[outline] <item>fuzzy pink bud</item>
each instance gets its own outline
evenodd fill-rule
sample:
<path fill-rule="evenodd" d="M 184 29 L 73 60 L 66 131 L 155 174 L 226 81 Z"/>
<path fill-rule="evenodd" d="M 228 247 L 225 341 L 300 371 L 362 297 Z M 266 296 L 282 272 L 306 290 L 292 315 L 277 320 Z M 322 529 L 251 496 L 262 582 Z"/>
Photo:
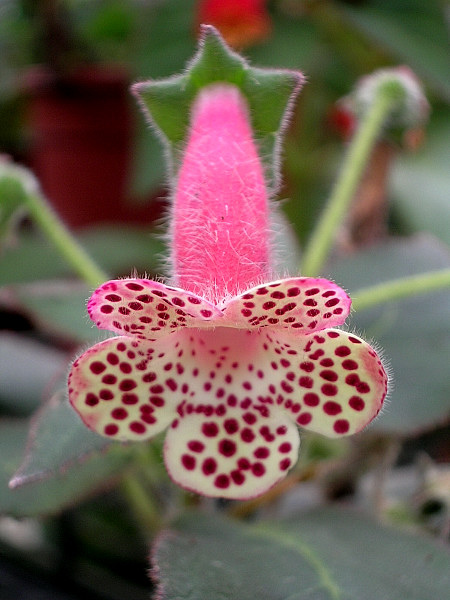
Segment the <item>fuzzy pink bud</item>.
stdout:
<path fill-rule="evenodd" d="M 252 135 L 246 103 L 236 86 L 216 84 L 202 89 L 193 106 L 190 132 L 175 190 L 171 220 L 172 264 L 176 285 L 215 301 L 220 301 L 260 281 L 269 274 L 269 206 L 263 170 Z"/>

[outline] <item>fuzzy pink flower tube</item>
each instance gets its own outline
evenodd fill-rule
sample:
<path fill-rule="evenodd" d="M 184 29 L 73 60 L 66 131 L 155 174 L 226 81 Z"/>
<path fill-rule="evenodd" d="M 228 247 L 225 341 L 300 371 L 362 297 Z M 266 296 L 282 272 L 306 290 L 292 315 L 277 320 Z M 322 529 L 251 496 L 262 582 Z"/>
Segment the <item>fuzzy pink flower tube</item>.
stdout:
<path fill-rule="evenodd" d="M 190 132 L 174 192 L 170 229 L 173 285 L 137 278 L 108 281 L 95 291 L 88 303 L 88 313 L 98 327 L 118 334 L 85 351 L 73 364 L 69 377 L 69 400 L 87 426 L 100 434 L 116 440 L 146 440 L 167 428 L 163 457 L 171 478 L 182 487 L 206 496 L 245 499 L 260 495 L 284 477 L 297 460 L 299 445 L 298 426 L 335 438 L 352 434 L 364 428 L 380 411 L 387 389 L 387 375 L 375 350 L 359 337 L 336 328 L 345 322 L 352 301 L 340 287 L 326 279 L 298 277 L 272 280 L 269 204 L 263 170 L 253 138 L 247 106 L 239 90 L 231 85 L 215 84 L 202 89 L 192 107 Z"/>

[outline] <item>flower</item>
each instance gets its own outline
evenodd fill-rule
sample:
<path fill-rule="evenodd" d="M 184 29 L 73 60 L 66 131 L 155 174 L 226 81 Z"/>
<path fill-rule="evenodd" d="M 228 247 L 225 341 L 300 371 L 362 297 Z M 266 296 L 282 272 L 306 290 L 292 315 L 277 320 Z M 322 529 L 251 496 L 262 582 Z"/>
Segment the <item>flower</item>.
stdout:
<path fill-rule="evenodd" d="M 207 496 L 246 499 L 262 494 L 286 475 L 297 459 L 299 444 L 298 426 L 336 438 L 358 432 L 378 414 L 386 394 L 387 377 L 377 353 L 359 337 L 335 328 L 345 322 L 352 302 L 342 288 L 323 278 L 293 277 L 272 280 L 270 218 L 267 185 L 252 133 L 249 114 L 242 94 L 235 86 L 218 83 L 205 86 L 195 98 L 190 119 L 190 132 L 178 174 L 172 203 L 170 232 L 173 279 L 169 285 L 141 278 L 110 280 L 98 288 L 88 302 L 88 313 L 98 327 L 119 334 L 95 345 L 75 360 L 69 376 L 69 401 L 89 428 L 114 440 L 146 440 L 167 428 L 163 456 L 170 477 L 184 488 Z"/>
<path fill-rule="evenodd" d="M 242 48 L 247 47 L 259 42 L 265 41 L 271 32 L 271 21 L 266 6 L 266 0 L 199 0 L 197 11 L 197 20 L 198 24 L 207 23 L 213 25 L 218 28 L 224 38 L 230 46 Z"/>

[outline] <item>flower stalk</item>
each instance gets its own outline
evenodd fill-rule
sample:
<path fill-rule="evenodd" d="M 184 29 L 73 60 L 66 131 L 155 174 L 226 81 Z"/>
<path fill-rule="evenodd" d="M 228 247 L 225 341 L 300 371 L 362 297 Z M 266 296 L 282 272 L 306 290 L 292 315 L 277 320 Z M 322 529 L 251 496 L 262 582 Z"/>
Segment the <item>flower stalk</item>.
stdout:
<path fill-rule="evenodd" d="M 319 273 L 326 260 L 334 241 L 336 233 L 342 223 L 366 168 L 370 155 L 389 116 L 402 100 L 404 95 L 402 85 L 388 80 L 384 85 L 380 85 L 376 90 L 371 104 L 363 116 L 355 135 L 351 143 L 339 177 L 324 211 L 317 225 L 305 250 L 301 271 L 303 275 L 314 276 Z"/>
<path fill-rule="evenodd" d="M 419 295 L 419 294 L 430 293 L 448 288 L 450 288 L 450 269 L 443 269 L 427 273 L 405 277 L 363 288 L 354 292 L 353 297 L 353 308 L 357 310 L 365 310 L 374 306 Z"/>

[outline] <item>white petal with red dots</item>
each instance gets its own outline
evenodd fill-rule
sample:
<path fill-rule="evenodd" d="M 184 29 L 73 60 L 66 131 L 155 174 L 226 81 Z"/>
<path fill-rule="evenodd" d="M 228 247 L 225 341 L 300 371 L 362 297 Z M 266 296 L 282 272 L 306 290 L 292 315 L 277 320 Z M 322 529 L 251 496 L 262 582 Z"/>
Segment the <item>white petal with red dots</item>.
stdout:
<path fill-rule="evenodd" d="M 315 278 L 289 278 L 254 287 L 235 297 L 225 304 L 223 310 L 227 326 L 232 326 L 251 329 L 268 328 L 288 329 L 301 334 L 308 334 L 325 328 L 342 324 L 350 312 L 351 300 L 342 288 L 327 280 Z M 225 325 L 225 321 L 220 324 Z"/>
<path fill-rule="evenodd" d="M 269 401 L 288 411 L 299 426 L 332 437 L 354 434 L 362 429 L 375 418 L 382 406 L 387 390 L 387 376 L 380 359 L 372 347 L 359 337 L 340 330 L 329 329 L 304 337 L 300 345 L 298 338 L 282 331 L 267 335 L 267 342 L 272 358 L 271 363 L 272 373 L 266 373 L 269 381 Z"/>
<path fill-rule="evenodd" d="M 167 360 L 164 351 L 162 356 L 158 356 L 154 348 L 146 342 L 139 342 L 130 338 L 116 337 L 104 341 L 92 347 L 73 363 L 68 380 L 70 402 L 87 426 L 98 433 L 115 440 L 127 440 L 138 441 L 149 439 L 167 427 L 176 416 L 176 406 L 180 399 L 181 390 L 177 393 L 177 384 L 171 373 L 172 363 Z"/>
<path fill-rule="evenodd" d="M 211 413 L 197 412 L 185 413 L 173 423 L 166 436 L 164 448 L 164 457 L 167 470 L 173 480 L 186 489 L 206 496 L 236 499 L 248 499 L 261 495 L 283 478 L 296 461 L 300 442 L 297 428 L 288 417 L 279 411 L 271 412 L 266 405 L 244 400 L 235 405 L 221 404 Z"/>
<path fill-rule="evenodd" d="M 129 336 L 135 336 L 141 339 L 155 339 L 172 332 L 192 325 L 196 327 L 210 326 L 212 320 L 222 318 L 222 313 L 217 307 L 201 297 L 183 290 L 167 286 L 159 282 L 143 279 L 124 279 L 108 281 L 96 290 L 91 297 L 87 306 L 90 317 L 100 329 L 104 329 Z"/>

